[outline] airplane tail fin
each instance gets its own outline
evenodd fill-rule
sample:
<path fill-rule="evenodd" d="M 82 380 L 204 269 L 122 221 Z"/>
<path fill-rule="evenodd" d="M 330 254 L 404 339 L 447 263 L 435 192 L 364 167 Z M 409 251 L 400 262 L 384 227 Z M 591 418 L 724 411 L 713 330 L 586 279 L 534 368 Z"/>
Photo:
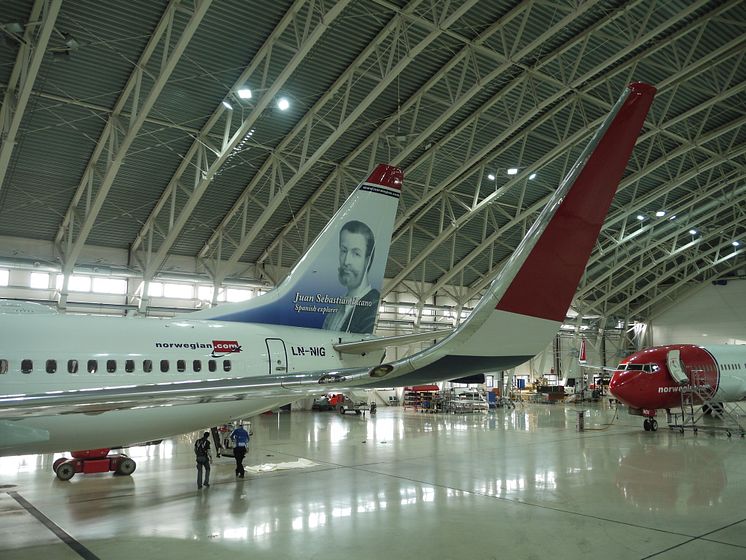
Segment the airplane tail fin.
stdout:
<path fill-rule="evenodd" d="M 259 323 L 324 329 L 337 332 L 372 333 L 379 306 L 380 295 L 403 178 L 402 170 L 381 163 L 355 190 L 317 237 L 283 282 L 266 295 L 243 302 L 228 304 L 191 313 L 189 318 Z"/>
<path fill-rule="evenodd" d="M 447 379 L 472 372 L 515 367 L 542 351 L 556 332 L 565 317 L 651 104 L 656 91 L 652 85 L 634 82 L 628 86 L 567 176 L 561 183 L 506 264 L 499 272 L 483 297 L 465 321 L 447 337 L 432 347 L 379 371 L 385 373 L 419 370 L 424 380 Z M 417 382 L 405 375 L 407 384 Z"/>

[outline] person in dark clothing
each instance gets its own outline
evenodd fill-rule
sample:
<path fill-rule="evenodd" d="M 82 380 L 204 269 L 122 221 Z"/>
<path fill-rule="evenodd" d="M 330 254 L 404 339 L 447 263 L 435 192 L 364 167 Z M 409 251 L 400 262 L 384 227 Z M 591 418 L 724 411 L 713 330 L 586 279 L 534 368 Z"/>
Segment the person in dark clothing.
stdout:
<path fill-rule="evenodd" d="M 244 458 L 248 450 L 248 446 L 250 438 L 250 434 L 244 429 L 243 425 L 239 425 L 231 434 L 230 436 L 234 443 L 233 451 L 236 464 L 236 468 L 235 472 L 237 477 L 244 478 L 245 470 L 243 464 Z"/>
<path fill-rule="evenodd" d="M 202 437 L 195 441 L 194 446 L 194 450 L 196 458 L 197 476 L 197 483 L 198 489 L 201 489 L 203 485 L 209 487 L 210 468 L 211 470 L 210 461 L 211 463 L 209 433 L 205 431 Z M 204 485 L 203 482 L 203 467 L 205 472 L 204 481 Z"/>

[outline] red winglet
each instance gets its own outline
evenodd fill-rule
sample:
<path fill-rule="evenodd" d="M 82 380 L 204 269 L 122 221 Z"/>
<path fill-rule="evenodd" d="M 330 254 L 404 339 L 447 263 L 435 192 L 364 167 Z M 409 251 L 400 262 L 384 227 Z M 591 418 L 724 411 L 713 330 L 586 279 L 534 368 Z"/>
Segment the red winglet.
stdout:
<path fill-rule="evenodd" d="M 628 86 L 630 93 L 590 157 L 565 198 L 496 307 L 504 311 L 557 321 L 563 321 L 597 238 L 655 94 L 657 89 L 646 83 L 633 83 Z"/>

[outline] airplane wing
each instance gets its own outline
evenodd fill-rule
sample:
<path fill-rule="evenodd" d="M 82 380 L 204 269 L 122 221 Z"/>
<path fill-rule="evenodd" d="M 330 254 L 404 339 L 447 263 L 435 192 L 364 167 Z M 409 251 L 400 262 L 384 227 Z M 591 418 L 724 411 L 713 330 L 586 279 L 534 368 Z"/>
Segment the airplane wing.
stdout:
<path fill-rule="evenodd" d="M 416 343 L 430 341 L 435 342 L 451 334 L 452 329 L 441 330 L 386 337 L 379 337 L 357 341 L 340 343 L 334 345 L 334 349 L 341 353 L 360 354 L 373 351 L 382 350 L 389 347 L 400 346 Z"/>
<path fill-rule="evenodd" d="M 321 371 L 290 374 L 227 378 L 209 380 L 183 380 L 151 384 L 114 386 L 18 395 L 7 395 L 0 398 L 0 420 L 11 420 L 34 416 L 49 416 L 57 414 L 100 414 L 108 411 L 163 406 L 244 400 L 248 398 L 271 396 L 288 397 L 288 401 L 319 394 L 330 390 L 330 386 L 340 392 L 363 385 L 370 380 L 370 368 L 348 368 L 337 372 Z"/>

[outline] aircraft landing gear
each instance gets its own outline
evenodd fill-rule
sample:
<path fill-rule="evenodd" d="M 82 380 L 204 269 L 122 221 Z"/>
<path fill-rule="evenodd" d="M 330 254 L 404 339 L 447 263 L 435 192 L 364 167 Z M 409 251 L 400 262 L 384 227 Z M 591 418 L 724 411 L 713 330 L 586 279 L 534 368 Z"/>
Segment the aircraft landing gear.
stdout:
<path fill-rule="evenodd" d="M 643 423 L 643 427 L 645 431 L 657 431 L 658 427 L 657 419 L 653 418 L 645 418 L 644 422 Z"/>

